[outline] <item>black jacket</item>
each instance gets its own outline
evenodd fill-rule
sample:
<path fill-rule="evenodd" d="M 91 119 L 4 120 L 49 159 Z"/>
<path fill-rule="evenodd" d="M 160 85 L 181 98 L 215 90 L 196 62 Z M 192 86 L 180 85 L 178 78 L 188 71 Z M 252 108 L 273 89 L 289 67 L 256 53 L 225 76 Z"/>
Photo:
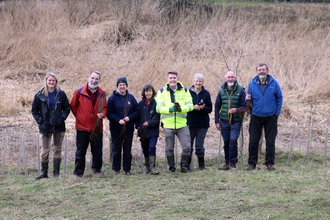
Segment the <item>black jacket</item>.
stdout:
<path fill-rule="evenodd" d="M 194 86 L 191 86 L 193 87 L 189 90 L 193 100 L 193 105 L 199 104 L 202 100 L 205 105 L 203 109 L 199 111 L 195 110 L 188 112 L 187 117 L 187 125 L 191 127 L 209 128 L 209 123 L 210 119 L 208 114 L 212 112 L 212 105 L 210 93 L 202 87 L 201 91 L 197 94 L 194 90 Z"/>
<path fill-rule="evenodd" d="M 39 132 L 44 135 L 50 135 L 50 119 L 51 115 L 50 113 L 50 109 L 47 98 L 42 94 L 44 87 L 35 96 L 32 105 L 32 114 L 36 121 L 39 125 Z M 70 105 L 67 97 L 64 91 L 60 89 L 55 91 L 54 100 L 54 113 L 53 117 L 54 119 L 54 123 L 53 132 L 56 133 L 65 132 L 65 121 L 68 116 L 70 112 Z"/>
<path fill-rule="evenodd" d="M 142 126 L 143 128 L 143 123 L 147 121 L 149 125 L 145 128 L 145 138 L 158 137 L 159 135 L 160 113 L 159 115 L 156 111 L 156 102 L 154 98 L 151 101 L 147 110 L 146 109 L 145 99 L 143 97 L 142 100 L 138 102 L 139 108 L 139 118 L 136 124 L 137 129 L 139 126 L 138 134 L 140 137 L 140 133 Z"/>

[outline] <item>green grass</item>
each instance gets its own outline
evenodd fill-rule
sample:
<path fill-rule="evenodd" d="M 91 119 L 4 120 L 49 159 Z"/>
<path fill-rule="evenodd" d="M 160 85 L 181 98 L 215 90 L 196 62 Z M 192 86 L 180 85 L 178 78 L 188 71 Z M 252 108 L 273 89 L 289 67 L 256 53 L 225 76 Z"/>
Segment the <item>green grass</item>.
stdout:
<path fill-rule="evenodd" d="M 213 159 L 206 162 L 207 170 L 202 172 L 195 169 L 193 173 L 187 174 L 181 174 L 178 169 L 174 174 L 164 173 L 163 167 L 164 161 L 158 160 L 158 168 L 161 172 L 159 176 L 141 175 L 138 167 L 133 165 L 132 176 L 118 175 L 114 176 L 108 163 L 104 165 L 105 178 L 98 178 L 87 172 L 83 178 L 77 180 L 71 174 L 64 178 L 57 179 L 51 178 L 35 181 L 34 177 L 38 173 L 34 170 L 27 179 L 22 174 L 15 178 L 8 175 L 0 183 L 0 219 L 122 219 L 330 219 L 330 213 L 330 193 L 329 166 L 323 166 L 322 161 L 311 159 L 310 165 L 304 165 L 305 155 L 295 153 L 290 166 L 285 165 L 287 154 L 280 151 L 277 155 L 276 171 L 272 172 L 267 171 L 265 166 L 259 164 L 256 170 L 248 172 L 239 167 L 239 171 L 235 172 L 218 170 Z M 263 162 L 264 155 L 260 154 L 260 163 Z"/>

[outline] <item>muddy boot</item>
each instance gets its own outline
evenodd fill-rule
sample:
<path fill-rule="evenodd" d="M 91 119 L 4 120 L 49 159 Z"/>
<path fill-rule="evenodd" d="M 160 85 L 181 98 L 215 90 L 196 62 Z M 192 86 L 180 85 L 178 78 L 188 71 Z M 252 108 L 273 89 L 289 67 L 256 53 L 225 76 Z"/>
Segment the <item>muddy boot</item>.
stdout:
<path fill-rule="evenodd" d="M 176 169 L 175 170 L 175 166 L 174 155 L 170 156 L 167 156 L 167 159 L 169 167 L 169 171 L 168 172 L 170 173 L 174 173 Z"/>
<path fill-rule="evenodd" d="M 232 171 L 237 171 L 238 169 L 236 167 L 236 163 L 231 163 L 230 161 L 229 165 L 229 169 Z"/>
<path fill-rule="evenodd" d="M 199 170 L 201 170 L 201 171 L 206 169 L 205 166 L 205 164 L 204 157 L 198 157 L 199 166 Z"/>
<path fill-rule="evenodd" d="M 37 176 L 36 176 L 35 180 L 38 180 L 44 178 L 48 178 L 48 174 L 47 176 L 48 170 L 48 162 L 44 163 L 41 163 L 41 173 Z"/>
<path fill-rule="evenodd" d="M 53 176 L 56 178 L 59 178 L 60 166 L 61 162 L 61 158 L 54 158 L 53 163 L 54 168 L 53 172 Z"/>
<path fill-rule="evenodd" d="M 219 170 L 229 170 L 229 162 L 227 159 L 226 162 L 224 166 L 220 167 L 219 166 Z"/>
<path fill-rule="evenodd" d="M 188 170 L 188 161 L 190 157 L 190 155 L 182 155 L 181 160 L 181 173 L 191 173 L 191 170 Z"/>
<path fill-rule="evenodd" d="M 145 157 L 145 165 L 146 169 L 145 174 L 149 174 L 151 170 L 150 169 L 150 157 Z"/>
<path fill-rule="evenodd" d="M 158 170 L 155 170 L 156 158 L 156 156 L 149 156 L 150 163 L 150 167 L 151 173 L 152 175 L 156 175 L 160 173 L 159 172 Z"/>

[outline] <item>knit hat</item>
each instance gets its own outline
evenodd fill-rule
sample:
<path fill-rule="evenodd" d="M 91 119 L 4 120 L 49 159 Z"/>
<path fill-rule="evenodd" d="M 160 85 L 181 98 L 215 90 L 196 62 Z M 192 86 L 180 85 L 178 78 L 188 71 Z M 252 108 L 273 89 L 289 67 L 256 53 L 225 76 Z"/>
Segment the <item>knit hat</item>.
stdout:
<path fill-rule="evenodd" d="M 121 83 L 125 83 L 127 87 L 128 85 L 126 77 L 121 77 L 119 78 L 118 78 L 117 82 L 117 86 L 118 88 L 118 84 Z"/>

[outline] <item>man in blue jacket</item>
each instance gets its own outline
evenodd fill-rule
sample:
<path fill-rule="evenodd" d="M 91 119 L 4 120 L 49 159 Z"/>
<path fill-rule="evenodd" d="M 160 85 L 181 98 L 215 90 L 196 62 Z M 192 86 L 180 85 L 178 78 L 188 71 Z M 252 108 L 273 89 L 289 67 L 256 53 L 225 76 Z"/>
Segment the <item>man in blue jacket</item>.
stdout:
<path fill-rule="evenodd" d="M 250 134 L 249 153 L 249 157 L 248 162 L 249 166 L 248 171 L 254 170 L 258 161 L 258 145 L 262 130 L 262 126 L 264 126 L 266 143 L 266 150 L 265 163 L 269 171 L 275 170 L 274 164 L 275 152 L 275 140 L 277 133 L 277 122 L 282 108 L 283 98 L 281 89 L 277 81 L 272 76 L 268 74 L 269 72 L 268 66 L 264 63 L 259 63 L 256 68 L 257 75 L 251 82 L 246 96 L 246 100 L 251 102 L 252 106 L 252 111 L 249 130 Z"/>

